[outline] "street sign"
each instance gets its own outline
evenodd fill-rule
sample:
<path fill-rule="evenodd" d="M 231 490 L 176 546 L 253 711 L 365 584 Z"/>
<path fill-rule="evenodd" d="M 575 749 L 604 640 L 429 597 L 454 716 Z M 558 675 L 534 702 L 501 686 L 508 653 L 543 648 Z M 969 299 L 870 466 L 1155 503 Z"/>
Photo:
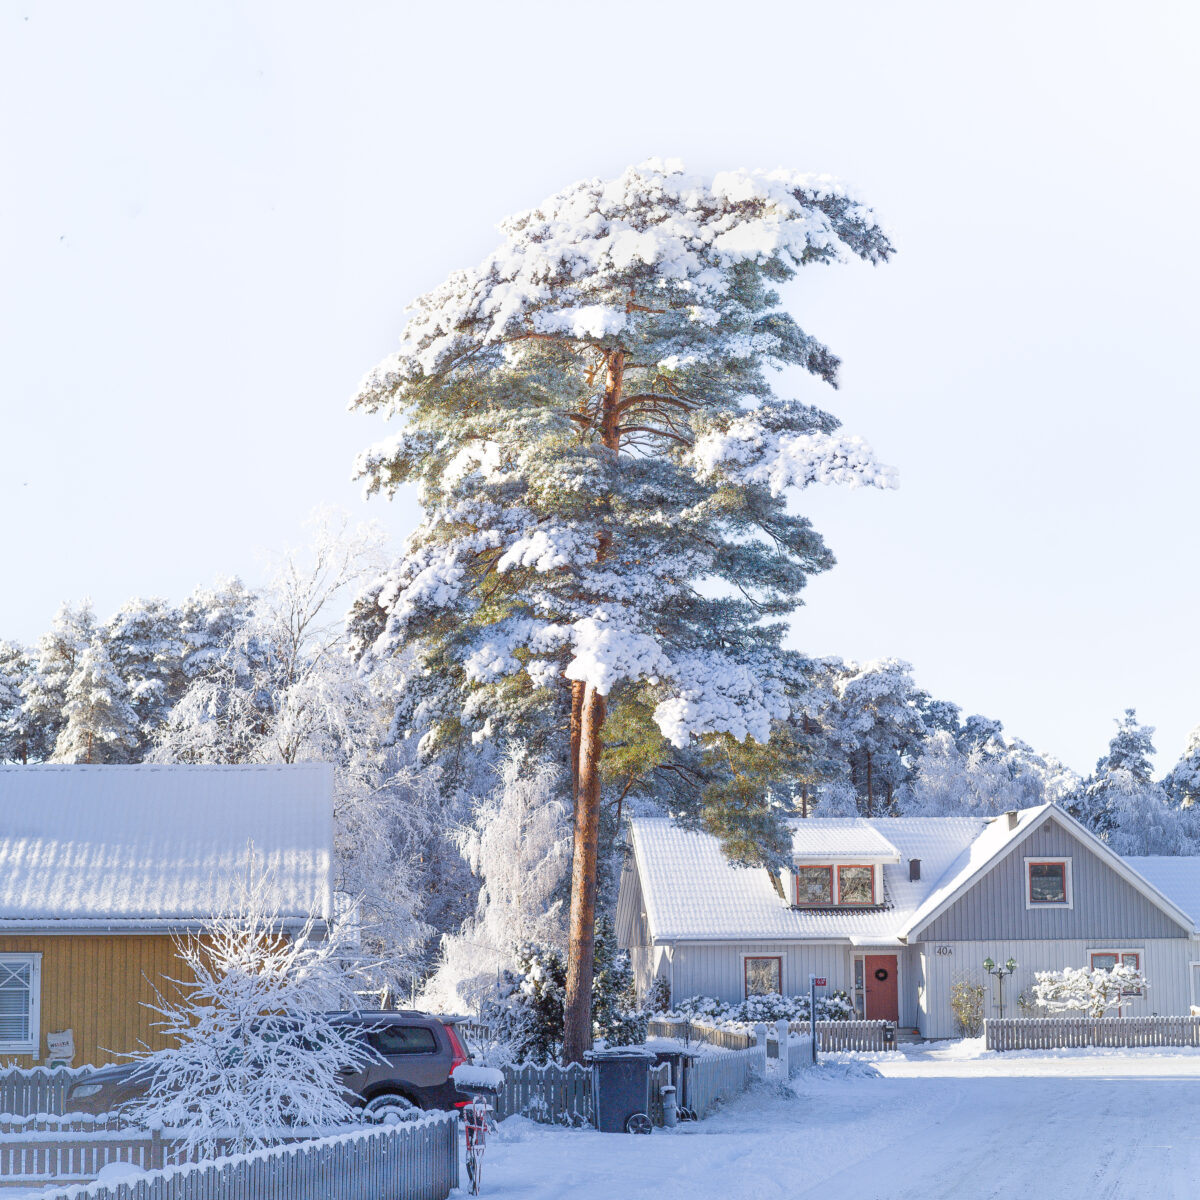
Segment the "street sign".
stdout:
<path fill-rule="evenodd" d="M 814 977 L 814 982 L 815 986 L 819 987 L 823 987 L 827 986 L 827 982 L 826 978 L 818 977 Z"/>

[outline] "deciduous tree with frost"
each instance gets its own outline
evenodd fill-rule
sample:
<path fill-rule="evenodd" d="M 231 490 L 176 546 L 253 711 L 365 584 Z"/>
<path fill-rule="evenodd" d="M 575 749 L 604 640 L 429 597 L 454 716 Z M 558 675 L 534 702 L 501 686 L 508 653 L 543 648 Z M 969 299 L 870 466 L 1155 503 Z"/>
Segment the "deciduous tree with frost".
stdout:
<path fill-rule="evenodd" d="M 425 987 L 423 1003 L 449 1011 L 478 1010 L 481 1000 L 493 990 L 499 973 L 515 970 L 521 949 L 529 944 L 565 950 L 562 908 L 570 866 L 570 823 L 557 767 L 531 757 L 523 745 L 510 745 L 498 765 L 498 785 L 476 806 L 471 824 L 461 831 L 458 842 L 474 876 L 482 880 L 476 912 L 458 933 L 444 937 L 440 965 Z"/>
<path fill-rule="evenodd" d="M 650 161 L 612 180 L 584 180 L 501 224 L 501 246 L 476 268 L 461 271 L 415 302 L 398 351 L 366 376 L 352 406 L 402 421 L 402 431 L 361 455 L 357 469 L 373 492 L 415 483 L 425 516 L 396 568 L 365 593 L 355 625 L 379 655 L 417 638 L 425 648 L 432 708 L 442 738 L 521 732 L 516 723 L 538 705 L 563 713 L 575 819 L 565 1057 L 578 1062 L 588 1045 L 602 768 L 609 705 L 642 704 L 667 743 L 680 747 L 718 733 L 765 743 L 804 685 L 796 656 L 781 649 L 785 624 L 809 575 L 832 566 L 833 557 L 806 519 L 788 509 L 788 493 L 816 482 L 890 487 L 895 479 L 859 438 L 841 433 L 837 419 L 801 399 L 776 394 L 769 373 L 789 366 L 835 385 L 839 360 L 783 309 L 777 288 L 804 267 L 849 259 L 884 263 L 893 249 L 872 211 L 831 178 L 783 170 L 690 176 L 678 164 Z"/>
<path fill-rule="evenodd" d="M 1089 1017 L 1098 1018 L 1128 1002 L 1129 997 L 1143 994 L 1150 984 L 1139 968 L 1123 964 L 1118 964 L 1110 969 L 1088 968 L 1066 968 L 1059 971 L 1036 972 L 1033 993 L 1037 1003 L 1052 1011 L 1076 1011 L 1086 1013 Z"/>
<path fill-rule="evenodd" d="M 271 876 L 252 867 L 238 884 L 235 910 L 208 925 L 203 936 L 179 937 L 176 949 L 184 969 L 152 1007 L 168 1047 L 135 1055 L 148 1082 L 147 1095 L 130 1105 L 126 1114 L 140 1125 L 163 1127 L 209 1156 L 230 1139 L 239 1153 L 275 1143 L 295 1125 L 321 1129 L 346 1123 L 355 1116 L 343 1092 L 341 1070 L 371 1062 L 374 1055 L 353 1029 L 330 1019 L 330 1011 L 356 1007 L 358 949 L 343 926 L 335 924 L 328 929 L 311 917 L 301 928 L 286 932 L 271 905 Z"/>

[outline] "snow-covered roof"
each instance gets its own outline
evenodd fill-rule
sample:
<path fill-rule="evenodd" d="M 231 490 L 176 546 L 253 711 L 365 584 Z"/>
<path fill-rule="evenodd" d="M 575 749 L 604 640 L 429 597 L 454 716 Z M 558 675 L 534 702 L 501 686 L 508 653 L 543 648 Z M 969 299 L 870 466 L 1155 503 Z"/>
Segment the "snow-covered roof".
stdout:
<path fill-rule="evenodd" d="M 256 866 L 269 876 L 269 902 L 284 919 L 330 916 L 332 855 L 332 769 L 324 763 L 259 766 L 65 766 L 0 766 L 0 928 L 37 926 L 95 928 L 158 928 L 195 922 L 235 909 L 236 881 L 244 877 L 252 846 Z"/>
<path fill-rule="evenodd" d="M 862 945 L 892 942 L 958 856 L 981 834 L 987 822 L 978 818 L 893 818 L 863 819 L 845 823 L 870 826 L 902 860 L 883 865 L 885 907 L 868 911 L 791 909 L 781 900 L 766 869 L 732 867 L 722 853 L 718 841 L 708 834 L 686 830 L 667 818 L 637 818 L 629 823 L 651 937 L 660 940 L 722 940 L 761 939 L 810 940 L 845 939 Z M 921 880 L 910 881 L 908 859 L 921 859 Z"/>
<path fill-rule="evenodd" d="M 1123 860 L 1154 887 L 1191 918 L 1195 930 L 1200 933 L 1200 856 L 1128 856 Z"/>
<path fill-rule="evenodd" d="M 898 862 L 901 856 L 898 850 L 878 828 L 876 822 L 863 818 L 812 818 L 793 822 L 792 852 L 797 861 L 828 860 L 858 858 L 868 861 L 885 861 Z"/>
<path fill-rule="evenodd" d="M 1033 825 L 1052 805 L 1047 804 L 1014 812 L 1014 820 L 1010 821 L 1009 814 L 986 820 L 978 836 L 961 850 L 942 877 L 903 926 L 902 933 L 906 936 L 925 924 L 977 874 L 999 858 L 1011 844 L 1029 832 Z"/>

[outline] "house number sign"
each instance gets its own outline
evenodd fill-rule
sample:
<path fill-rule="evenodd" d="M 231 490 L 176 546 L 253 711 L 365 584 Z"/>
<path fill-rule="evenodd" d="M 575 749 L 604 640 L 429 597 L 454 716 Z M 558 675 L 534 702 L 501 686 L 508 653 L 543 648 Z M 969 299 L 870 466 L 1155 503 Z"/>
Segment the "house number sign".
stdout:
<path fill-rule="evenodd" d="M 954 953 L 952 947 L 948 945 L 940 945 L 936 947 L 936 954 L 939 956 L 950 956 Z"/>

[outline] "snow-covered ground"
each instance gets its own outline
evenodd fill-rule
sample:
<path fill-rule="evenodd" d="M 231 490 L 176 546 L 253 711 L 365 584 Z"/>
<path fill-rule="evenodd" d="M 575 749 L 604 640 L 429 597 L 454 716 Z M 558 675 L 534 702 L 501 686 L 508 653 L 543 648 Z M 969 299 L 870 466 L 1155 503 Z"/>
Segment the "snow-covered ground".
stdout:
<path fill-rule="evenodd" d="M 1097 1051 L 985 1054 L 976 1043 L 937 1043 L 889 1055 L 843 1056 L 784 1085 L 764 1083 L 706 1121 L 643 1137 L 551 1129 L 516 1117 L 505 1121 L 487 1148 L 483 1192 L 500 1200 L 651 1200 L 761 1200 L 854 1195 L 855 1200 L 979 1200 L 1010 1197 L 1031 1200 L 1195 1197 L 1200 1191 L 1200 1051 Z"/>

